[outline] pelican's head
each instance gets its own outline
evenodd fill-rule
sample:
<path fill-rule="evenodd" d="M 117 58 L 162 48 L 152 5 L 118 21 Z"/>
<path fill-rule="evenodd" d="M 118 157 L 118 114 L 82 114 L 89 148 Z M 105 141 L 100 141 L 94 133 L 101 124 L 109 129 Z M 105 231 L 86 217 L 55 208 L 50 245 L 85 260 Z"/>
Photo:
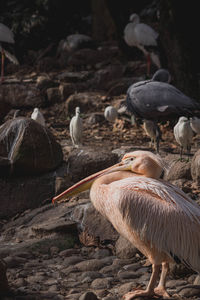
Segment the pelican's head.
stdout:
<path fill-rule="evenodd" d="M 145 176 L 146 177 L 158 179 L 161 175 L 165 166 L 165 165 L 161 157 L 157 154 L 158 155 L 151 153 L 153 152 L 146 151 L 142 151 L 138 150 L 140 151 L 136 151 L 125 154 L 123 158 L 122 159 L 122 166 L 128 166 L 130 171 L 139 175 Z"/>
<path fill-rule="evenodd" d="M 91 175 L 84 179 L 80 181 L 59 195 L 53 198 L 52 201 L 53 203 L 60 200 L 65 199 L 69 197 L 77 194 L 83 191 L 90 189 L 93 183 L 98 177 L 109 174 L 114 172 L 125 171 L 130 171 L 138 175 L 157 179 L 160 178 L 162 172 L 164 168 L 164 163 L 159 155 L 156 155 L 148 151 L 136 151 L 125 154 L 120 162 L 108 168 Z"/>
<path fill-rule="evenodd" d="M 36 114 L 39 110 L 40 109 L 36 107 L 35 109 L 34 107 L 34 111 Z"/>

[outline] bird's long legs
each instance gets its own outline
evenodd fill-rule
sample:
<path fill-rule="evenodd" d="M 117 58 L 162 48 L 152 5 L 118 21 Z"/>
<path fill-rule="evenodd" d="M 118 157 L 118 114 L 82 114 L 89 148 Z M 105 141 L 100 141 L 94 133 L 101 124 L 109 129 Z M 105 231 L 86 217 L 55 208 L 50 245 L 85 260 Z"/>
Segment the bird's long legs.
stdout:
<path fill-rule="evenodd" d="M 2 54 L 1 63 L 1 82 L 3 82 L 4 78 L 4 66 L 5 56 L 4 51 L 5 50 L 1 49 Z"/>
<path fill-rule="evenodd" d="M 151 58 L 149 52 L 146 57 L 147 59 L 147 76 L 150 76 L 151 64 Z"/>
<path fill-rule="evenodd" d="M 162 264 L 162 269 L 160 279 L 158 286 L 154 289 L 155 294 L 166 298 L 170 298 L 170 295 L 167 293 L 165 285 L 166 285 L 166 279 L 169 268 L 169 264 L 165 262 L 163 263 Z"/>
<path fill-rule="evenodd" d="M 147 290 L 136 290 L 128 293 L 123 296 L 123 299 L 126 300 L 130 300 L 137 297 L 145 297 L 154 295 L 154 290 L 158 277 L 159 277 L 160 265 L 157 265 L 153 264 L 152 267 L 152 274 L 150 280 L 146 289 Z M 165 279 L 166 275 L 163 274 L 164 280 L 165 282 Z"/>

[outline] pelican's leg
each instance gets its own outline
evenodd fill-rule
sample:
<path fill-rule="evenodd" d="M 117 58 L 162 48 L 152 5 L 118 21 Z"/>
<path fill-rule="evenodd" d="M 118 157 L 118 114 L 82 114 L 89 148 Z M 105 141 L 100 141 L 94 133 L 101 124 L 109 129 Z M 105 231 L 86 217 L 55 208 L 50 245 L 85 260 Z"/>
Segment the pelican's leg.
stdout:
<path fill-rule="evenodd" d="M 4 66 L 5 56 L 3 48 L 1 50 L 2 55 L 1 64 L 1 82 L 5 81 L 4 80 Z"/>
<path fill-rule="evenodd" d="M 159 296 L 165 297 L 166 298 L 170 298 L 170 296 L 167 292 L 166 289 L 166 278 L 169 268 L 169 264 L 165 262 L 163 263 L 162 264 L 162 269 L 160 279 L 158 286 L 154 289 L 155 294 Z"/>
<path fill-rule="evenodd" d="M 128 293 L 123 296 L 123 299 L 126 300 L 130 300 L 137 297 L 146 297 L 153 296 L 155 294 L 154 291 L 155 286 L 158 278 L 159 277 L 160 265 L 157 265 L 153 264 L 152 267 L 152 274 L 150 280 L 146 289 L 147 290 L 136 290 Z"/>

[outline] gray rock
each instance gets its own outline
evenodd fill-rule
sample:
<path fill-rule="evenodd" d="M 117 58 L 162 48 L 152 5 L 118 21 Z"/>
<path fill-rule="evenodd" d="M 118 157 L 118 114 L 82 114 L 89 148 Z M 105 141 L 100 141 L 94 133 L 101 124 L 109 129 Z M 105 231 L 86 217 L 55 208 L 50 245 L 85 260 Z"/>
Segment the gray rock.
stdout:
<path fill-rule="evenodd" d="M 109 289 L 111 285 L 111 283 L 113 280 L 113 278 L 99 278 L 95 279 L 93 282 L 92 280 L 91 287 L 91 288 L 98 289 Z"/>
<path fill-rule="evenodd" d="M 87 292 L 85 293 L 79 297 L 79 300 L 98 300 L 97 296 L 92 292 Z"/>
<path fill-rule="evenodd" d="M 115 245 L 116 251 L 116 256 L 123 259 L 130 258 L 134 257 L 137 252 L 138 252 L 137 248 L 134 247 L 128 240 L 121 236 L 119 236 L 118 240 L 117 240 Z"/>
<path fill-rule="evenodd" d="M 3 124 L 0 128 L 0 156 L 9 159 L 10 163 L 7 173 L 17 174 L 32 175 L 40 174 L 48 172 L 57 168 L 61 163 L 63 159 L 62 149 L 48 128 L 44 127 L 34 120 L 27 118 L 20 117 L 12 120 L 9 120 Z"/>
<path fill-rule="evenodd" d="M 81 271 L 97 271 L 103 267 L 104 263 L 97 259 L 90 259 L 92 260 L 83 261 L 76 264 L 75 265 L 76 268 Z"/>

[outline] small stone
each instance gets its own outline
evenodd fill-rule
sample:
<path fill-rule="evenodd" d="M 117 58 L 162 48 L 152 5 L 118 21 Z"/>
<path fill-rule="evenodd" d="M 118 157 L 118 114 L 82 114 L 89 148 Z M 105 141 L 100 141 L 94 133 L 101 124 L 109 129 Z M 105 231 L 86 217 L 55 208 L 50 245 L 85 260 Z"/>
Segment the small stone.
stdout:
<path fill-rule="evenodd" d="M 88 292 L 84 293 L 84 294 L 80 296 L 79 300 L 98 300 L 97 296 L 92 292 Z"/>

